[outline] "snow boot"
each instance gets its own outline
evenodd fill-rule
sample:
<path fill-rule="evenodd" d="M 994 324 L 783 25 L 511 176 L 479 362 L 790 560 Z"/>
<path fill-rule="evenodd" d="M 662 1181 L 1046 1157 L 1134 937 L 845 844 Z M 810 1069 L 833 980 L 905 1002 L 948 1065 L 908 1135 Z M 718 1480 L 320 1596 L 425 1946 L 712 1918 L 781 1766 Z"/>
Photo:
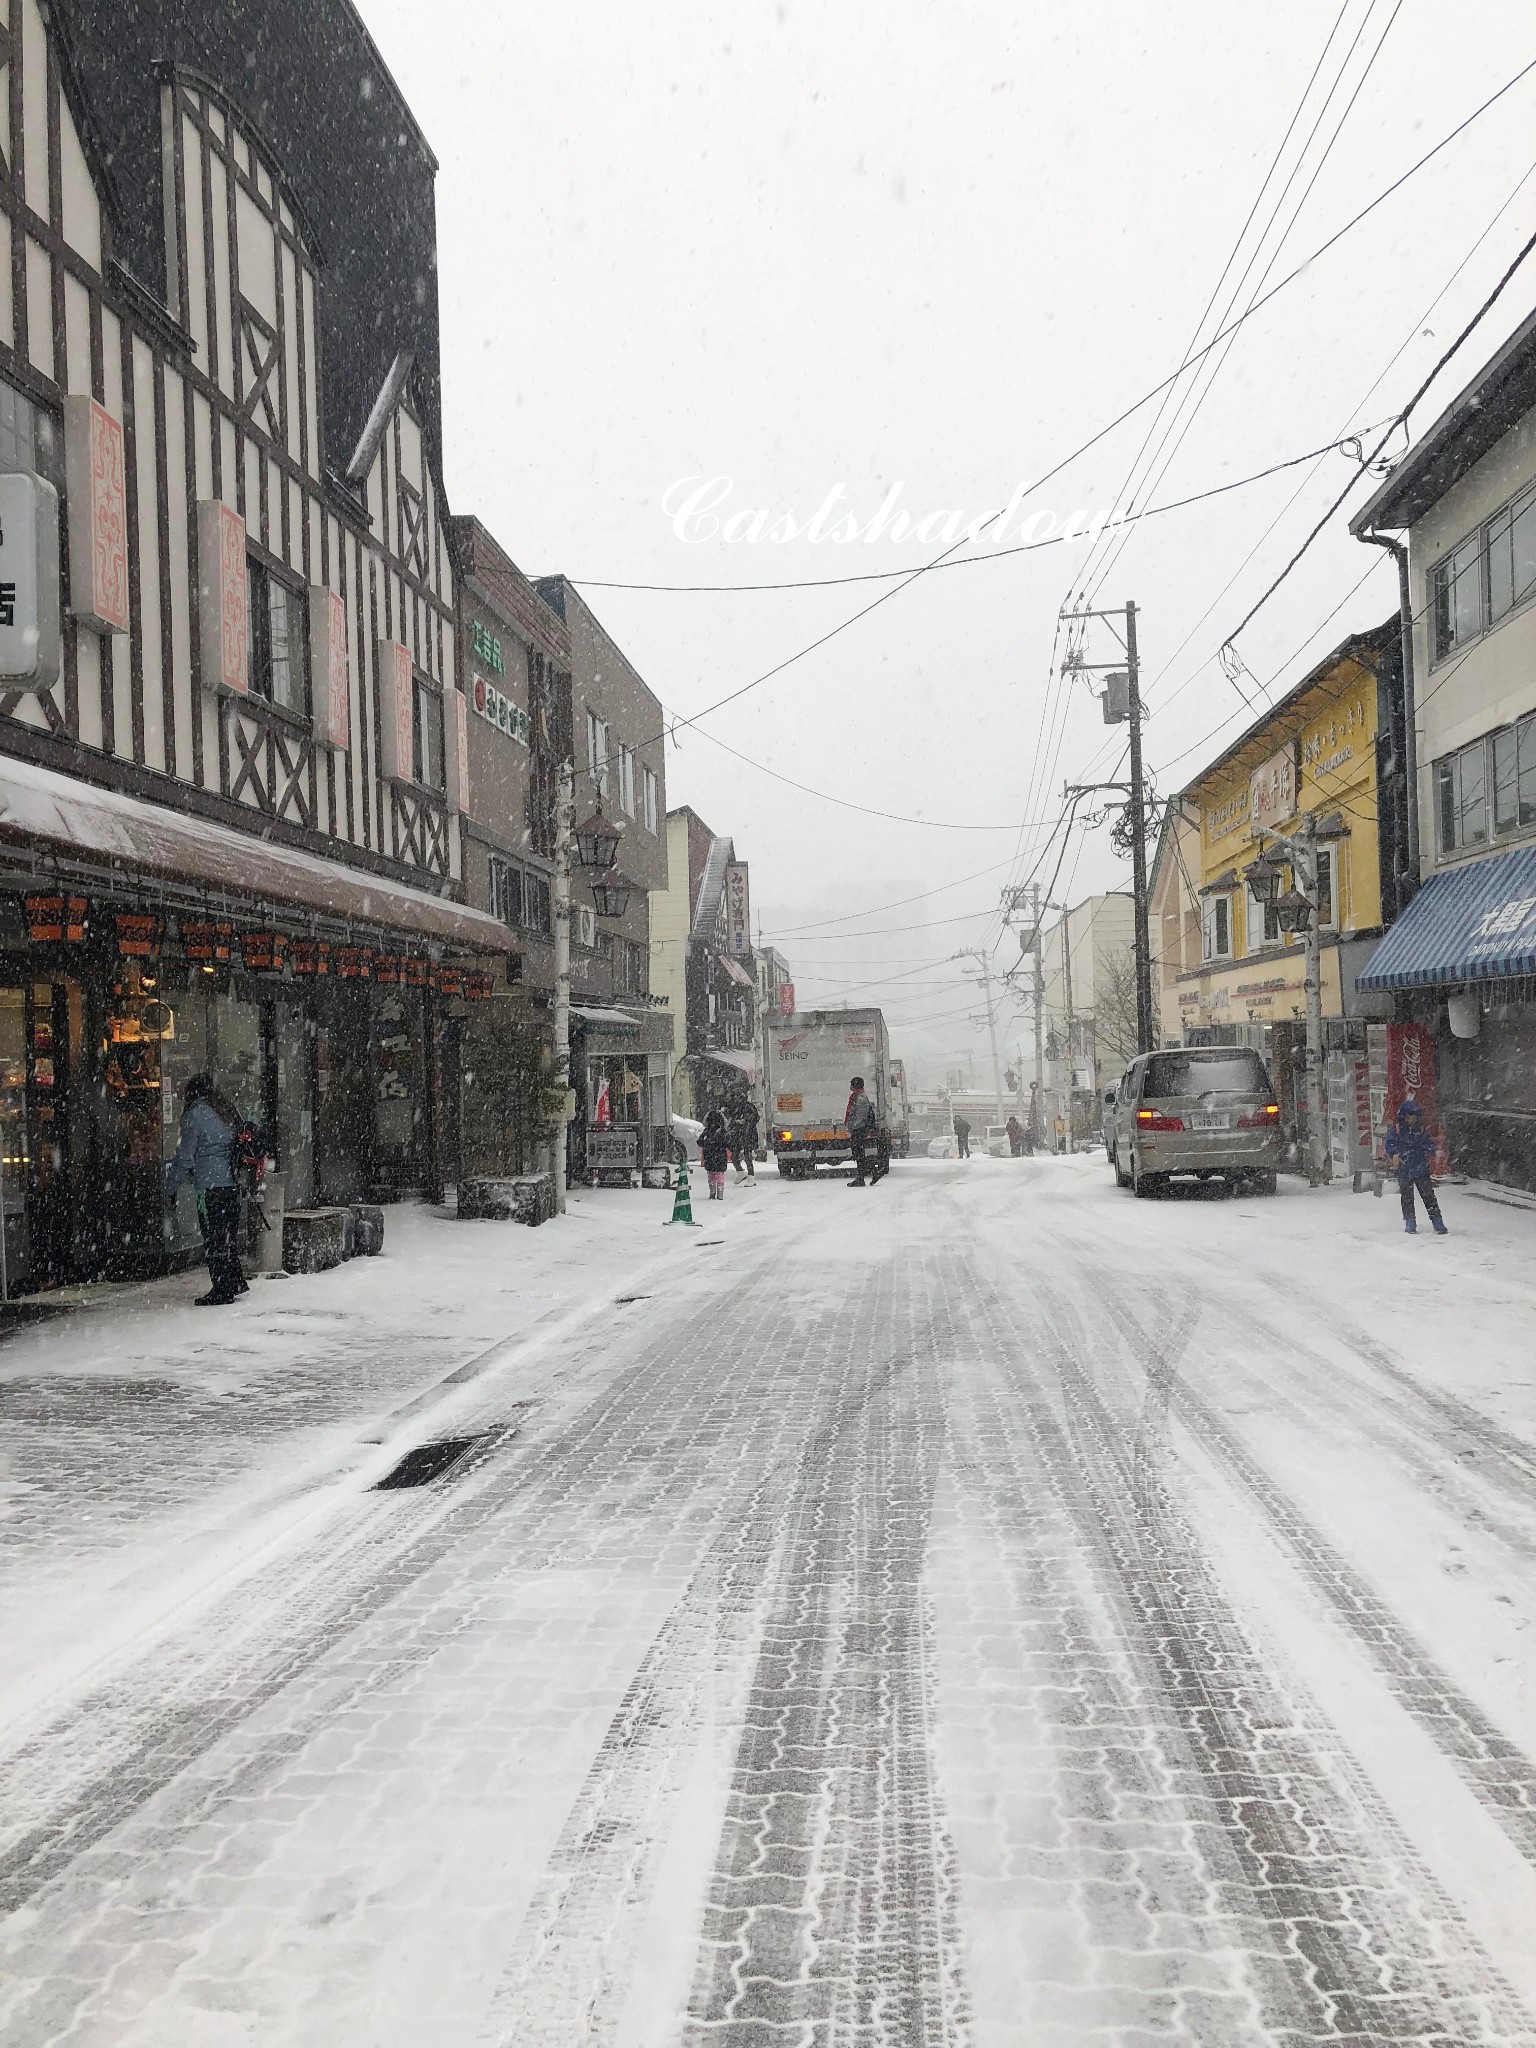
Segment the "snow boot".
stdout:
<path fill-rule="evenodd" d="M 1441 1220 L 1435 1220 L 1433 1227 L 1436 1235 L 1449 1235 L 1448 1226 Z"/>
<path fill-rule="evenodd" d="M 1410 1221 L 1405 1224 L 1405 1234 L 1417 1234 L 1417 1227 L 1415 1222 Z"/>

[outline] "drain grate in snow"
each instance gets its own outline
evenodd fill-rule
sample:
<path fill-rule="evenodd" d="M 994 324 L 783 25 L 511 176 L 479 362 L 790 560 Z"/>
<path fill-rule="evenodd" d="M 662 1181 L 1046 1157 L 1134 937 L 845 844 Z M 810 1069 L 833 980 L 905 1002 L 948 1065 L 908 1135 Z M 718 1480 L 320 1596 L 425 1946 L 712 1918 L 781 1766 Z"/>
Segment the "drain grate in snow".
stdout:
<path fill-rule="evenodd" d="M 475 1435 L 438 1440 L 412 1449 L 376 1485 L 375 1490 L 392 1490 L 425 1486 L 445 1473 L 483 1438 L 484 1432 Z"/>

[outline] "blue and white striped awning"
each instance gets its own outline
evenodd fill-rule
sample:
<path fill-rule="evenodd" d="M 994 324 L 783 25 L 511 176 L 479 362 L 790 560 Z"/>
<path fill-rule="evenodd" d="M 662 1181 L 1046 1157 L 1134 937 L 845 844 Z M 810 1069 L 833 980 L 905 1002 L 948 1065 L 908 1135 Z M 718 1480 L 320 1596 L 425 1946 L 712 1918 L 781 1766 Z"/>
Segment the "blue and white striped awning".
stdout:
<path fill-rule="evenodd" d="M 1462 864 L 1432 876 L 1376 947 L 1355 985 L 1362 992 L 1493 981 L 1536 974 L 1536 846 L 1526 846 Z"/>

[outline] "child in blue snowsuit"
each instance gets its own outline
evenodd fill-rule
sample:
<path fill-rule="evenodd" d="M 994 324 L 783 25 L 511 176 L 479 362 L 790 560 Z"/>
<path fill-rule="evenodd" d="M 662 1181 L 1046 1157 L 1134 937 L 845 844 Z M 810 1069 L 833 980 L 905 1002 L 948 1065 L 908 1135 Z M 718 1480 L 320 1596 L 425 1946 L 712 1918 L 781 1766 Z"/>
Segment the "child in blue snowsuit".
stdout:
<path fill-rule="evenodd" d="M 1386 1162 L 1397 1174 L 1405 1229 L 1410 1234 L 1416 1234 L 1414 1191 L 1418 1190 L 1436 1234 L 1448 1234 L 1439 1208 L 1430 1170 L 1436 1147 L 1432 1135 L 1425 1129 L 1416 1099 L 1409 1097 L 1402 1102 L 1396 1118 L 1386 1129 L 1384 1146 Z"/>

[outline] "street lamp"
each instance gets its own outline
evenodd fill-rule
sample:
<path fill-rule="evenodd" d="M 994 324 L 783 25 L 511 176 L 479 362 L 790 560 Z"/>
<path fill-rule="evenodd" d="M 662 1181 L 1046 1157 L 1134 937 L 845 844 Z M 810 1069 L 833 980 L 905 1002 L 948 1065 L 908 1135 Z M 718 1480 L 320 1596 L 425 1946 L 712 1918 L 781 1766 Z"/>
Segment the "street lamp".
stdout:
<path fill-rule="evenodd" d="M 593 814 L 583 825 L 575 828 L 574 836 L 580 865 L 586 869 L 607 870 L 614 868 L 621 836 L 620 830 L 605 818 L 600 803 Z"/>
<path fill-rule="evenodd" d="M 1266 906 L 1275 906 L 1284 876 L 1284 866 L 1267 852 L 1262 852 L 1245 870 L 1244 876 L 1250 890 L 1257 901 Z"/>
<path fill-rule="evenodd" d="M 1311 924 L 1314 906 L 1309 898 L 1293 888 L 1273 900 L 1276 920 L 1282 932 L 1286 934 L 1306 934 Z"/>
<path fill-rule="evenodd" d="M 596 914 L 599 918 L 618 919 L 624 916 L 628 908 L 630 898 L 636 885 L 616 871 L 591 878 L 589 884 Z"/>

